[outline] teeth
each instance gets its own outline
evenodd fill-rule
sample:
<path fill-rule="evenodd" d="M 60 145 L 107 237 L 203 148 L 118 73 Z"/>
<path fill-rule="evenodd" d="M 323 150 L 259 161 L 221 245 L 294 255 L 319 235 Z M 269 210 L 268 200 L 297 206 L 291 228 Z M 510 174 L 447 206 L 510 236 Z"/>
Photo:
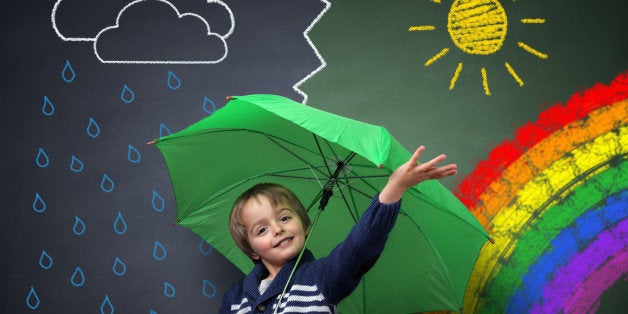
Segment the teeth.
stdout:
<path fill-rule="evenodd" d="M 287 239 L 286 239 L 282 241 L 278 244 L 278 246 L 282 246 L 288 243 L 291 239 L 289 238 Z"/>

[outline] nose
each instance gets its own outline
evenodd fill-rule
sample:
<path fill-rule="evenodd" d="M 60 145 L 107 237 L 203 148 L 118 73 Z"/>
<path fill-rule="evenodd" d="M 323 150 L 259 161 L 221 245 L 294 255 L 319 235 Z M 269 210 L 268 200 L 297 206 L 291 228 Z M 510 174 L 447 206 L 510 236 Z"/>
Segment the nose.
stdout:
<path fill-rule="evenodd" d="M 273 229 L 275 235 L 281 235 L 284 231 L 285 230 L 283 226 L 280 224 L 274 224 Z"/>

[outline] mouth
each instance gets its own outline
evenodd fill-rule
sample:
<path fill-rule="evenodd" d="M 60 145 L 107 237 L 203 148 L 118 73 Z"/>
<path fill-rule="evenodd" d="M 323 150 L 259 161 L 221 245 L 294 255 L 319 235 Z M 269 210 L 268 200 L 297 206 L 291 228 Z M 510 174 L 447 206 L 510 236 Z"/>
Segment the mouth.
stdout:
<path fill-rule="evenodd" d="M 289 245 L 292 242 L 293 238 L 294 237 L 288 237 L 279 242 L 275 245 L 275 248 L 281 247 L 285 247 Z"/>

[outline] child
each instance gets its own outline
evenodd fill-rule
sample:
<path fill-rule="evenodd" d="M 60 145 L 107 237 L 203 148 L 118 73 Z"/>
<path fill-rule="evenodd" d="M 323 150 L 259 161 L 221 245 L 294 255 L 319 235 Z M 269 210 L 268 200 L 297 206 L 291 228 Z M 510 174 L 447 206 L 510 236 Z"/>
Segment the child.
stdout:
<path fill-rule="evenodd" d="M 442 178 L 456 174 L 456 165 L 437 166 L 447 157 L 443 154 L 423 164 L 418 164 L 418 160 L 425 148 L 421 146 L 415 151 L 410 160 L 395 170 L 390 176 L 386 185 L 379 194 L 375 196 L 368 208 L 343 242 L 336 246 L 328 256 L 315 260 L 311 252 L 307 249 L 279 306 L 278 301 L 310 229 L 310 221 L 302 204 L 291 191 L 277 184 L 258 184 L 242 194 L 235 203 L 230 218 L 230 231 L 238 247 L 255 262 L 254 268 L 245 278 L 234 285 L 223 296 L 220 313 L 273 313 L 278 305 L 280 313 L 335 313 L 337 304 L 356 288 L 362 277 L 374 264 L 383 250 L 388 234 L 393 227 L 400 208 L 402 194 L 409 188 L 425 180 Z"/>

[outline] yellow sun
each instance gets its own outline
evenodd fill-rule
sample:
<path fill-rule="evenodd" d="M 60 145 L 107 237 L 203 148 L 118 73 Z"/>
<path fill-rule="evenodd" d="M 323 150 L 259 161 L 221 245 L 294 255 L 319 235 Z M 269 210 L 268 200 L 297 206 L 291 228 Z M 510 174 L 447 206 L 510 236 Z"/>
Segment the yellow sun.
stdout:
<path fill-rule="evenodd" d="M 465 53 L 473 55 L 489 55 L 495 53 L 501 49 L 506 38 L 508 27 L 508 18 L 504 9 L 498 0 L 454 0 L 448 14 L 447 30 L 454 45 Z M 547 55 L 522 42 L 517 42 L 518 47 L 531 54 L 542 59 L 548 59 Z M 445 47 L 425 62 L 424 66 L 429 66 L 449 53 L 449 48 Z M 460 61 L 451 79 L 449 89 L 453 90 L 463 68 L 463 63 Z M 485 94 L 491 96 L 486 69 L 483 66 L 480 71 Z M 505 67 L 507 71 L 521 87 L 525 84 L 509 63 L 505 62 Z M 432 31 L 437 29 L 432 25 L 409 26 L 409 31 Z M 542 24 L 546 21 L 541 18 L 523 18 L 520 23 L 527 24 Z M 441 0 L 431 0 L 439 5 Z"/>

